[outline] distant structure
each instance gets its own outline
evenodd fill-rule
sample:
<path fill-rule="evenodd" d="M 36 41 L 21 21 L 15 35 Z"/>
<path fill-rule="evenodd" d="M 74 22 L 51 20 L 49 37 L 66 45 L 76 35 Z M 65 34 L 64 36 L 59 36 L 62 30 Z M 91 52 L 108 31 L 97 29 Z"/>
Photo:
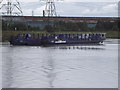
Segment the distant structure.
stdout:
<path fill-rule="evenodd" d="M 20 4 L 18 1 L 19 0 L 1 0 L 0 5 L 0 13 L 5 16 L 22 16 L 23 14 Z"/>
<path fill-rule="evenodd" d="M 32 9 L 32 16 L 34 16 L 34 11 Z"/>
<path fill-rule="evenodd" d="M 46 0 L 46 3 L 45 10 L 43 10 L 43 16 L 53 17 L 58 15 L 56 13 L 56 8 L 54 0 Z"/>

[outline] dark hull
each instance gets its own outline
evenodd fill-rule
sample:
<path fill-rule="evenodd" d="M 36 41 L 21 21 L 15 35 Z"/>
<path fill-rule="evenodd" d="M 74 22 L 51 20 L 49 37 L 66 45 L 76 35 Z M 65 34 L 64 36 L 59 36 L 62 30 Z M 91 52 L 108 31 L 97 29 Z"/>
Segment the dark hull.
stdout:
<path fill-rule="evenodd" d="M 21 45 L 26 46 L 40 46 L 41 45 L 41 41 L 39 40 L 21 40 L 23 41 L 13 39 L 11 41 L 10 39 L 10 44 L 13 45 L 18 45 L 23 46 Z"/>
<path fill-rule="evenodd" d="M 77 42 L 79 41 L 75 42 L 73 42 L 69 41 L 71 42 L 61 43 L 56 43 L 46 42 L 42 42 L 38 40 L 31 40 L 29 41 L 25 41 L 21 42 L 17 41 L 11 41 L 10 44 L 13 45 L 18 45 L 23 46 L 21 45 L 26 46 L 42 46 L 40 45 L 44 46 L 55 45 L 80 45 L 78 44 L 87 45 L 93 45 L 100 44 L 104 41 L 103 40 L 99 41 L 81 41 Z"/>
<path fill-rule="evenodd" d="M 40 44 L 43 46 L 47 46 L 60 45 L 99 45 L 103 43 L 97 42 L 88 42 L 90 43 L 85 42 L 82 42 L 78 43 L 56 43 L 58 44 L 54 43 Z"/>

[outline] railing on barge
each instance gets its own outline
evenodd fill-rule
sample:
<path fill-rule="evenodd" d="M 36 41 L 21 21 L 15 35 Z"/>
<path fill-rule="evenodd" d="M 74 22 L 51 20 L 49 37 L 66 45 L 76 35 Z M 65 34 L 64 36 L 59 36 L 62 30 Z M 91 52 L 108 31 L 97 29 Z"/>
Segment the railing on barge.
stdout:
<path fill-rule="evenodd" d="M 93 36 L 95 37 L 99 36 L 105 38 L 106 33 L 26 33 L 28 34 L 22 33 L 24 34 L 19 34 L 16 36 L 22 36 L 24 38 L 31 37 L 29 38 L 37 39 L 41 39 L 43 37 L 57 37 L 55 36 L 59 37 L 63 37 L 72 38 L 76 38 L 76 37 L 80 39 L 80 38 L 83 39 L 81 38 L 86 38 L 86 39 Z M 30 36 L 29 37 L 29 35 L 30 35 Z"/>

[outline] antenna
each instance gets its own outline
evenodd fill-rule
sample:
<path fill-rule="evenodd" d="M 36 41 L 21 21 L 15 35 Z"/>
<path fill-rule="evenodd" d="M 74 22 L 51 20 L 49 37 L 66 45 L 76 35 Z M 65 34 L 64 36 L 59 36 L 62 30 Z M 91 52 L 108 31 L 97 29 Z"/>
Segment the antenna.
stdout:
<path fill-rule="evenodd" d="M 56 11 L 55 3 L 54 0 L 46 0 L 46 7 L 45 8 L 44 15 L 50 17 L 57 16 Z"/>
<path fill-rule="evenodd" d="M 18 0 L 1 0 L 0 5 L 1 3 L 0 11 L 1 9 L 1 14 L 7 16 L 19 16 L 23 15 L 22 8 L 21 10 L 20 3 L 19 4 Z"/>

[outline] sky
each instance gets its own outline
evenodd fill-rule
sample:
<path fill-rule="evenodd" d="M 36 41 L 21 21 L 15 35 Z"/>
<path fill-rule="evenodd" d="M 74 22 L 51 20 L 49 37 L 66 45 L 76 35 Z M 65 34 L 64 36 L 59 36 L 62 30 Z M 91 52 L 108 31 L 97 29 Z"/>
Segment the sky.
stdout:
<path fill-rule="evenodd" d="M 56 8 L 57 16 L 62 16 L 79 17 L 117 17 L 118 15 L 118 4 L 119 0 L 56 0 L 55 3 Z M 45 0 L 17 0 L 20 1 L 21 6 L 23 13 L 23 15 L 27 16 L 31 16 L 32 15 L 32 11 L 34 12 L 34 16 L 42 16 L 43 11 L 45 8 Z"/>

